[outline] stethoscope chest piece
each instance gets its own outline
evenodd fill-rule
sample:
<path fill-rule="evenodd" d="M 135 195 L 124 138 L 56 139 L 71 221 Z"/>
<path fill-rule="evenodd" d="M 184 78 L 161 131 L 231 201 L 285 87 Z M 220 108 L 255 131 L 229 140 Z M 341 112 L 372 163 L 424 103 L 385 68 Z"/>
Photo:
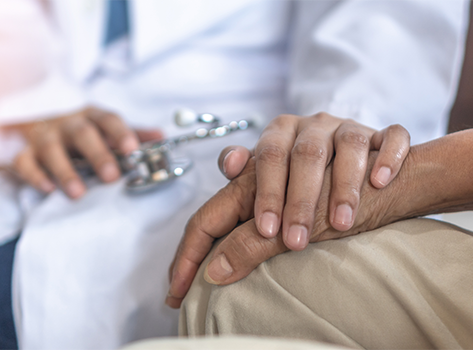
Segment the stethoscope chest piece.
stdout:
<path fill-rule="evenodd" d="M 130 171 L 126 185 L 126 188 L 129 193 L 139 194 L 163 187 L 171 182 L 175 179 L 185 174 L 192 166 L 192 160 L 185 158 L 175 158 L 171 159 L 168 146 L 164 144 L 159 147 L 148 148 L 142 151 L 137 151 L 126 159 L 127 165 L 125 165 Z"/>
<path fill-rule="evenodd" d="M 138 194 L 148 192 L 155 189 L 161 188 L 169 183 L 173 180 L 185 174 L 192 166 L 192 161 L 187 158 L 177 158 L 171 156 L 172 151 L 177 147 L 198 140 L 217 138 L 223 137 L 231 133 L 261 126 L 261 118 L 256 116 L 250 120 L 245 120 L 233 121 L 227 124 L 221 124 L 219 118 L 213 114 L 207 113 L 198 114 L 191 110 L 187 109 L 179 109 L 175 115 L 175 121 L 178 126 L 187 126 L 196 123 L 200 123 L 207 124 L 207 127 L 202 127 L 191 133 L 182 135 L 164 140 L 160 140 L 153 142 L 148 142 L 141 145 L 140 149 L 129 155 L 123 156 L 117 155 L 117 160 L 119 161 L 122 172 L 127 175 L 126 190 L 132 194 Z M 89 163 L 83 159 L 75 159 L 74 164 L 77 170 L 85 176 L 94 173 Z"/>

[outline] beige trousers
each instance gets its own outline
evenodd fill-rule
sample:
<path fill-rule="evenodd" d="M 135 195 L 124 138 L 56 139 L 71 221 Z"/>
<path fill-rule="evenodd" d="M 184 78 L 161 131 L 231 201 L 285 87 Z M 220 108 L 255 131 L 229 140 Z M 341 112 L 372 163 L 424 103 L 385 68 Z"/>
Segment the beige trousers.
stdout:
<path fill-rule="evenodd" d="M 353 348 L 398 349 L 427 348 L 473 348 L 473 234 L 449 224 L 427 219 L 414 219 L 389 225 L 373 231 L 342 239 L 311 244 L 305 251 L 285 253 L 262 264 L 246 278 L 229 286 L 211 286 L 203 280 L 201 268 L 181 308 L 180 335 L 228 335 L 237 334 L 306 339 L 332 343 Z"/>

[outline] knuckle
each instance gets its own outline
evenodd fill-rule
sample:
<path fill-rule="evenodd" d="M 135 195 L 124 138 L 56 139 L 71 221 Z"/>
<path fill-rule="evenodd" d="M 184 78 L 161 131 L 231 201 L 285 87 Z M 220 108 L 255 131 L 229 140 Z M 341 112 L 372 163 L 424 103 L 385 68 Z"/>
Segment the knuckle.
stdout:
<path fill-rule="evenodd" d="M 343 119 L 343 124 L 347 124 L 351 126 L 353 125 L 357 126 L 361 125 L 358 122 L 351 118 L 347 118 Z"/>
<path fill-rule="evenodd" d="M 410 140 L 410 134 L 402 125 L 398 124 L 393 124 L 395 125 L 391 125 L 387 128 L 387 132 L 388 134 L 399 135 L 404 138 L 408 140 Z"/>
<path fill-rule="evenodd" d="M 300 141 L 295 144 L 292 150 L 291 155 L 292 157 L 297 158 L 307 159 L 319 161 L 324 162 L 327 157 L 327 150 L 318 143 L 310 140 L 306 140 L 304 141 Z"/>
<path fill-rule="evenodd" d="M 310 118 L 312 118 L 318 121 L 323 122 L 334 118 L 329 113 L 325 112 L 322 111 L 322 112 L 317 113 Z"/>
<path fill-rule="evenodd" d="M 103 123 L 116 123 L 117 121 L 121 121 L 121 120 L 118 116 L 114 114 L 109 112 L 104 112 L 101 118 L 101 119 Z"/>
<path fill-rule="evenodd" d="M 261 192 L 257 192 L 258 204 L 262 204 L 269 209 L 272 209 L 277 212 L 282 205 L 284 203 L 285 199 L 283 195 L 271 192 L 263 192 L 259 191 Z"/>
<path fill-rule="evenodd" d="M 297 118 L 296 116 L 289 114 L 280 114 L 273 120 L 275 125 L 283 126 L 287 124 L 288 123 L 292 123 L 295 118 Z"/>
<path fill-rule="evenodd" d="M 238 177 L 238 181 L 231 181 L 231 197 L 235 202 L 238 208 L 238 213 L 247 213 L 243 216 L 247 216 L 248 212 L 254 209 L 252 203 L 253 202 L 256 194 L 256 186 L 252 185 L 247 181 L 241 181 Z"/>
<path fill-rule="evenodd" d="M 268 249 L 264 243 L 260 240 L 254 237 L 249 237 L 242 232 L 238 232 L 241 234 L 234 234 L 229 236 L 231 239 L 231 244 L 228 245 L 229 249 L 226 256 L 233 257 L 239 260 L 241 264 L 253 264 L 258 263 L 268 255 Z"/>
<path fill-rule="evenodd" d="M 268 145 L 260 149 L 258 153 L 258 160 L 261 162 L 278 165 L 286 165 L 288 157 L 288 152 L 283 148 L 279 146 L 275 145 Z"/>
<path fill-rule="evenodd" d="M 367 136 L 361 133 L 352 130 L 348 130 L 341 133 L 340 137 L 341 141 L 346 144 L 357 149 L 365 149 L 369 148 L 369 144 L 370 142 Z"/>
<path fill-rule="evenodd" d="M 295 115 L 287 114 L 281 114 L 272 120 L 269 124 L 265 131 L 276 132 L 281 130 L 285 131 L 289 129 L 294 128 L 298 121 L 300 117 Z"/>
<path fill-rule="evenodd" d="M 80 112 L 80 114 L 88 117 L 91 116 L 93 116 L 100 113 L 100 111 L 97 107 L 90 105 L 88 106 L 87 106 L 83 109 Z"/>
<path fill-rule="evenodd" d="M 74 129 L 74 136 L 78 138 L 82 138 L 87 136 L 88 135 L 95 133 L 95 129 L 93 125 L 88 122 L 83 122 L 77 124 Z"/>

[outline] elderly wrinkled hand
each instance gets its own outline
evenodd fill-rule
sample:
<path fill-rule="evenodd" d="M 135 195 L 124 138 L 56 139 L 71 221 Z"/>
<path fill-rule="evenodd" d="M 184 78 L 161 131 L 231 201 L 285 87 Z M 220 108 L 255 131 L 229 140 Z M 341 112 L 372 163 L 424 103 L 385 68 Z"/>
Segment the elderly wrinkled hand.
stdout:
<path fill-rule="evenodd" d="M 69 197 L 74 198 L 80 198 L 85 192 L 86 188 L 82 180 L 74 168 L 71 159 L 71 154 L 78 154 L 82 156 L 89 162 L 100 179 L 105 182 L 112 182 L 118 179 L 121 174 L 117 160 L 112 151 L 125 155 L 139 148 L 139 141 L 145 141 L 162 138 L 162 134 L 159 130 L 143 131 L 133 131 L 114 113 L 95 108 L 87 108 L 70 115 L 22 124 L 8 126 L 3 129 L 21 132 L 27 143 L 25 149 L 16 156 L 14 163 L 14 168 L 21 178 L 38 190 L 48 193 L 55 189 L 54 178 Z"/>
<path fill-rule="evenodd" d="M 179 307 L 189 288 L 201 263 L 210 251 L 215 240 L 224 236 L 230 232 L 215 250 L 203 277 L 211 284 L 230 284 L 243 278 L 261 263 L 272 257 L 288 250 L 280 234 L 269 238 L 264 237 L 258 233 L 253 213 L 253 204 L 257 189 L 256 160 L 253 156 L 247 163 L 243 171 L 204 205 L 189 221 L 170 270 L 171 285 L 166 302 L 170 307 Z M 312 215 L 314 223 L 308 239 L 311 242 L 340 238 L 375 228 L 387 223 L 393 219 L 389 215 L 390 199 L 379 195 L 380 191 L 371 185 L 368 175 L 363 180 L 360 204 L 357 217 L 351 228 L 345 231 L 338 231 L 331 227 L 329 220 L 329 196 L 333 187 L 332 175 L 334 167 L 331 162 L 325 169 L 317 206 Z M 367 169 L 372 170 L 377 159 L 377 152 L 372 152 L 367 161 Z M 235 228 L 240 221 L 244 223 Z"/>
<path fill-rule="evenodd" d="M 367 171 L 367 161 L 370 150 L 380 150 L 370 175 L 371 184 L 377 188 L 383 188 L 396 177 L 410 148 L 410 135 L 401 125 L 393 125 L 379 132 L 349 119 L 340 119 L 325 113 L 320 113 L 310 117 L 303 117 L 292 115 L 282 115 L 272 121 L 264 131 L 253 152 L 242 147 L 234 146 L 227 147 L 221 154 L 219 161 L 221 171 L 229 178 L 236 176 L 246 163 L 247 159 L 254 154 L 256 158 L 256 176 L 257 186 L 255 204 L 255 220 L 256 226 L 261 235 L 268 238 L 275 237 L 282 225 L 282 237 L 285 245 L 291 250 L 301 250 L 306 247 L 315 223 L 313 215 L 320 195 L 326 167 L 333 160 L 333 176 L 328 218 L 331 226 L 336 230 L 343 231 L 349 230 L 353 225 L 359 208 L 361 187 Z"/>

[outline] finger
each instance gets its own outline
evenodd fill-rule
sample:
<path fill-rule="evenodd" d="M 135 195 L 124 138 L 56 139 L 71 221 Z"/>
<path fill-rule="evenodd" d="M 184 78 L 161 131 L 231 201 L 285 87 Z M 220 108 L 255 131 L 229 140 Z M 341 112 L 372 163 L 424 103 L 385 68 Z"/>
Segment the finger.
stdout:
<path fill-rule="evenodd" d="M 346 231 L 352 227 L 358 209 L 361 189 L 366 173 L 368 159 L 370 147 L 370 139 L 371 135 L 369 130 L 354 124 L 343 123 L 338 129 L 335 134 L 334 143 L 336 155 L 333 162 L 332 185 L 329 208 L 330 208 L 330 222 L 333 228 L 340 231 Z"/>
<path fill-rule="evenodd" d="M 374 187 L 378 188 L 382 188 L 389 184 L 397 175 L 402 166 L 403 163 L 409 152 L 410 146 L 410 136 L 407 130 L 403 127 L 399 125 L 392 125 L 387 128 L 375 133 L 371 139 L 372 148 L 380 151 L 371 172 L 370 180 Z"/>
<path fill-rule="evenodd" d="M 247 162 L 253 155 L 251 151 L 246 148 L 242 146 L 228 146 L 221 152 L 218 161 L 219 168 L 224 176 L 231 180 L 239 175 L 245 167 Z"/>
<path fill-rule="evenodd" d="M 299 117 L 291 115 L 283 115 L 273 120 L 263 132 L 259 140 L 255 149 L 257 181 L 257 192 L 255 202 L 255 217 L 258 230 L 262 236 L 269 238 L 274 237 L 279 232 L 285 198 L 291 153 L 296 137 L 296 133 Z"/>
<path fill-rule="evenodd" d="M 99 129 L 103 132 L 105 136 L 110 142 L 112 147 L 117 149 L 120 152 L 124 154 L 128 154 L 138 149 L 139 147 L 139 141 L 137 136 L 123 121 L 120 117 L 113 113 L 96 109 L 90 109 L 86 114 L 89 119 L 98 125 Z"/>
<path fill-rule="evenodd" d="M 174 259 L 170 287 L 166 303 L 172 307 L 179 307 L 180 303 L 185 296 L 201 263 L 210 250 L 215 239 L 223 236 L 232 230 L 239 221 L 245 221 L 252 216 L 252 209 L 254 204 L 255 184 L 254 168 L 254 160 L 252 160 L 247 168 L 249 172 L 243 174 L 221 190 L 204 205 L 191 219 L 188 224 L 184 235 Z"/>
<path fill-rule="evenodd" d="M 222 285 L 226 285 L 240 280 L 248 275 L 261 263 L 271 258 L 288 250 L 282 240 L 280 235 L 272 238 L 264 238 L 257 232 L 254 219 L 243 224 L 232 231 L 215 250 L 211 259 L 204 272 L 204 279 L 211 284 Z"/>
<path fill-rule="evenodd" d="M 74 170 L 69 157 L 63 145 L 57 136 L 50 136 L 42 140 L 38 147 L 37 155 L 40 161 L 47 170 L 59 181 L 60 185 L 68 196 L 74 199 L 81 197 L 85 192 L 86 188 L 79 176 Z"/>
<path fill-rule="evenodd" d="M 15 170 L 19 174 L 22 179 L 37 189 L 45 193 L 49 193 L 53 191 L 55 187 L 54 183 L 49 178 L 40 166 L 37 161 L 31 149 L 27 147 L 27 149 L 23 151 L 15 158 L 14 165 Z"/>
<path fill-rule="evenodd" d="M 140 142 L 159 141 L 163 139 L 164 138 L 164 134 L 161 130 L 157 129 L 146 130 L 144 129 L 135 129 L 135 132 Z"/>
<path fill-rule="evenodd" d="M 297 138 L 292 151 L 289 180 L 287 190 L 287 195 L 286 204 L 284 208 L 283 223 L 283 239 L 286 246 L 292 250 L 302 250 L 308 245 L 310 233 L 313 229 L 314 217 L 323 182 L 326 167 L 333 155 L 333 132 L 329 126 L 324 124 L 315 123 L 301 131 Z"/>
<path fill-rule="evenodd" d="M 95 171 L 104 182 L 111 182 L 116 180 L 120 177 L 120 172 L 117 160 L 106 144 L 105 141 L 95 125 L 90 122 L 86 119 L 76 119 L 71 121 L 64 126 L 65 137 L 68 138 L 77 151 L 85 157 L 90 163 Z"/>

